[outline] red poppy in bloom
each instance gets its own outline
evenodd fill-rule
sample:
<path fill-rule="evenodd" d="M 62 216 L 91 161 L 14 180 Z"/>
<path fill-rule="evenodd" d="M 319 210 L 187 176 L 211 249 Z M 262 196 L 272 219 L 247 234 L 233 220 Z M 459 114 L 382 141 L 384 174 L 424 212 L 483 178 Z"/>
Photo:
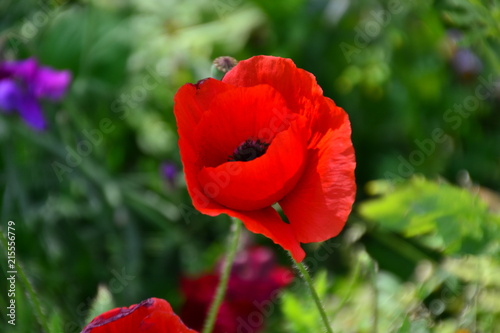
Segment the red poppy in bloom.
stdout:
<path fill-rule="evenodd" d="M 305 254 L 299 243 L 320 242 L 337 235 L 342 229 L 351 210 L 355 195 L 355 182 L 354 178 L 355 158 L 352 144 L 350 123 L 346 112 L 323 94 L 313 75 L 299 68 L 289 59 L 267 56 L 257 56 L 240 62 L 219 81 L 211 78 L 182 86 L 175 96 L 174 110 L 178 127 L 179 145 L 189 193 L 196 209 L 205 214 L 213 216 L 223 213 L 240 219 L 250 231 L 263 234 L 290 252 L 297 261 L 303 260 Z M 278 202 L 289 223 L 283 221 L 277 211 L 271 206 Z"/>
<path fill-rule="evenodd" d="M 162 299 L 154 298 L 150 298 L 130 307 L 116 308 L 104 313 L 96 317 L 85 327 L 81 333 L 125 333 L 129 332 L 172 333 L 198 333 L 190 329 L 183 324 L 181 320 L 173 311 L 169 303 Z"/>
<path fill-rule="evenodd" d="M 257 333 L 263 327 L 265 317 L 269 316 L 276 305 L 271 302 L 277 296 L 281 289 L 289 284 L 293 278 L 293 274 L 289 269 L 276 265 L 274 254 L 268 249 L 260 246 L 251 248 L 241 252 L 236 256 L 229 280 L 225 298 L 220 308 L 214 328 L 213 333 L 242 332 L 252 332 Z M 181 312 L 181 319 L 192 328 L 201 330 L 215 293 L 220 277 L 219 271 L 203 275 L 197 278 L 182 278 L 181 287 L 186 300 Z"/>

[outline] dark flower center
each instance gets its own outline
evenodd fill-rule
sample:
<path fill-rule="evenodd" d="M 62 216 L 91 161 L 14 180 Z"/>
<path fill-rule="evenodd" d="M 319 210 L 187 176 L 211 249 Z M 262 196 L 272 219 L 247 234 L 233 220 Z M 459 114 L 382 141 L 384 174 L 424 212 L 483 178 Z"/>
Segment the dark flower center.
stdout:
<path fill-rule="evenodd" d="M 262 142 L 258 139 L 248 139 L 242 143 L 234 150 L 233 155 L 230 155 L 228 159 L 230 161 L 250 161 L 265 154 L 269 145 L 269 143 Z"/>

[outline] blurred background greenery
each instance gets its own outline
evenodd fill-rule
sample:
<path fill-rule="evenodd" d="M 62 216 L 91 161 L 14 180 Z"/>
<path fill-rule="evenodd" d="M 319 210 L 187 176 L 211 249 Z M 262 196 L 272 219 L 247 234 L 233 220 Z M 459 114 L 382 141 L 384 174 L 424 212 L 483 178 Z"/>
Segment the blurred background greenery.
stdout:
<path fill-rule="evenodd" d="M 500 241 L 500 2 L 471 0 L 407 1 L 290 0 L 286 1 L 242 0 L 136 0 L 54 1 L 5 0 L 0 3 L 0 54 L 2 61 L 36 57 L 41 64 L 73 72 L 72 86 L 62 103 L 43 105 L 49 130 L 35 133 L 13 114 L 0 114 L 1 229 L 5 233 L 7 220 L 16 222 L 16 258 L 25 270 L 53 332 L 79 332 L 86 323 L 100 284 L 109 302 L 122 307 L 152 296 L 166 298 L 177 310 L 182 302 L 179 292 L 179 277 L 209 270 L 223 251 L 229 224 L 227 217 L 209 218 L 193 210 L 182 176 L 172 98 L 179 86 L 210 76 L 211 61 L 224 54 L 242 60 L 261 53 L 290 58 L 300 67 L 314 74 L 325 93 L 348 112 L 352 123 L 357 162 L 358 202 L 343 234 L 328 242 L 329 256 L 314 257 L 323 244 L 306 245 L 310 264 L 336 332 L 405 332 L 500 332 Z M 267 332 L 318 332 L 320 328 L 317 316 L 301 289 L 286 291 L 267 326 Z M 8 325 L 2 309 L 2 332 L 41 332 L 25 283 L 17 279 L 17 326 Z M 7 261 L 2 254 L 0 309 L 7 308 Z M 283 264 L 290 264 L 284 252 L 265 238 L 255 235 L 253 241 L 271 246 Z M 94 137 L 89 154 L 71 158 L 88 135 Z M 166 163 L 180 171 L 165 175 L 161 166 Z"/>

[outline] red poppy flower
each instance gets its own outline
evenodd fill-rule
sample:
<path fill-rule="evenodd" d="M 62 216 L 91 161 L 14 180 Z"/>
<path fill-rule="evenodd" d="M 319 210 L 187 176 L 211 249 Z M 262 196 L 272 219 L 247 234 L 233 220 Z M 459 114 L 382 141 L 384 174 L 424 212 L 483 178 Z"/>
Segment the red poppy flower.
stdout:
<path fill-rule="evenodd" d="M 355 182 L 354 178 L 355 160 L 350 124 L 347 114 L 330 99 L 324 96 L 313 75 L 296 67 L 292 60 L 268 56 L 256 56 L 239 63 L 225 75 L 222 81 L 208 78 L 197 83 L 183 85 L 176 94 L 174 111 L 178 125 L 179 145 L 189 193 L 196 209 L 205 214 L 213 216 L 224 213 L 242 220 L 250 231 L 263 234 L 289 251 L 298 262 L 306 256 L 299 243 L 320 242 L 337 235 L 342 229 L 351 210 L 355 195 Z M 289 222 L 285 223 L 273 207 L 278 202 Z"/>
<path fill-rule="evenodd" d="M 106 312 L 96 317 L 85 327 L 81 333 L 119 333 L 134 332 L 169 333 L 173 332 L 180 333 L 198 333 L 185 326 L 177 315 L 173 311 L 169 303 L 162 299 L 154 298 L 150 298 L 130 307 L 116 308 Z"/>
<path fill-rule="evenodd" d="M 229 280 L 225 298 L 220 308 L 214 327 L 213 333 L 240 332 L 259 332 L 264 324 L 264 320 L 277 305 L 272 302 L 282 288 L 288 285 L 293 280 L 293 273 L 288 269 L 277 265 L 273 252 L 264 247 L 258 246 L 242 251 L 236 256 Z M 187 300 L 181 310 L 181 318 L 186 324 L 195 329 L 202 329 L 206 315 L 214 297 L 219 280 L 219 271 L 194 278 L 183 278 L 181 282 L 182 292 Z"/>

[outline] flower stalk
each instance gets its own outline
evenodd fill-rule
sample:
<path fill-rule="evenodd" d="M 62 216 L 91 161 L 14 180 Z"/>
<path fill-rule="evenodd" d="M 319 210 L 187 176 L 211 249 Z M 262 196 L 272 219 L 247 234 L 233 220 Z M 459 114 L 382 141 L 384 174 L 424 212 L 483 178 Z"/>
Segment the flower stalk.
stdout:
<path fill-rule="evenodd" d="M 305 265 L 301 262 L 299 263 L 292 258 L 302 277 L 312 297 L 319 312 L 327 333 L 333 333 L 330 323 L 320 299 L 314 287 L 311 276 L 309 274 Z"/>
<path fill-rule="evenodd" d="M 214 327 L 219 309 L 221 304 L 224 299 L 226 292 L 229 278 L 231 270 L 238 247 L 238 244 L 242 228 L 241 222 L 235 218 L 232 218 L 231 234 L 228 246 L 228 250 L 226 253 L 226 257 L 223 264 L 219 283 L 217 287 L 214 299 L 209 309 L 202 333 L 211 333 Z"/>

